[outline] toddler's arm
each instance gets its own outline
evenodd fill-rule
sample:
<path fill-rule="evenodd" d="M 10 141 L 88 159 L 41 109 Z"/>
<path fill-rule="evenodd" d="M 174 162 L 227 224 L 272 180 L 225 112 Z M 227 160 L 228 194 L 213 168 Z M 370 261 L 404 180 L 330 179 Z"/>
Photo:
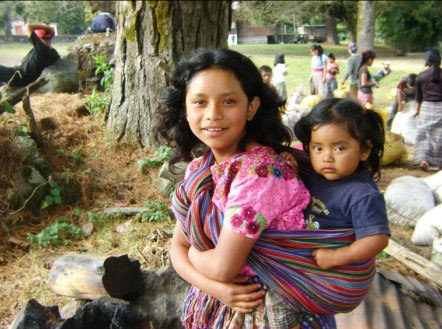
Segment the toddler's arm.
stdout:
<path fill-rule="evenodd" d="M 357 240 L 348 246 L 336 249 L 318 249 L 313 251 L 313 255 L 318 266 L 323 269 L 328 269 L 339 266 L 343 266 L 364 261 L 374 257 L 384 249 L 388 244 L 388 240 L 389 238 L 387 234 L 378 234 L 366 237 Z"/>

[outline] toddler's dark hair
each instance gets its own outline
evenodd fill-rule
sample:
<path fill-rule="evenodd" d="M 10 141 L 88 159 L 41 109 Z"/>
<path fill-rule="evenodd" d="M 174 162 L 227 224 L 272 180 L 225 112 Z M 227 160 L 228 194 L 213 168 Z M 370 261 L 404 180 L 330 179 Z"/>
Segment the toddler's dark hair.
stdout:
<path fill-rule="evenodd" d="M 304 150 L 309 152 L 309 147 L 312 131 L 324 125 L 333 123 L 342 124 L 353 138 L 358 141 L 361 147 L 371 149 L 370 155 L 366 161 L 361 161 L 357 169 L 358 172 L 364 169 L 368 170 L 372 176 L 380 178 L 380 164 L 384 149 L 385 133 L 382 119 L 379 114 L 372 110 L 365 110 L 356 102 L 350 99 L 332 98 L 321 100 L 309 114 L 301 118 L 296 124 L 294 128 L 295 135 L 302 142 Z M 371 147 L 368 146 L 371 142 Z"/>
<path fill-rule="evenodd" d="M 333 58 L 331 59 L 336 60 L 334 53 L 331 52 L 327 54 L 328 59 L 329 58 Z"/>
<path fill-rule="evenodd" d="M 182 160 L 187 161 L 192 160 L 192 149 L 203 144 L 192 132 L 186 118 L 185 100 L 190 82 L 199 72 L 213 68 L 217 68 L 232 73 L 238 80 L 250 103 L 256 97 L 260 97 L 260 105 L 253 119 L 246 122 L 246 131 L 239 143 L 239 149 L 244 152 L 247 142 L 255 141 L 263 145 L 272 147 L 276 152 L 280 152 L 284 149 L 284 145 L 288 146 L 291 141 L 290 131 L 283 125 L 278 108 L 277 96 L 271 88 L 263 82 L 259 71 L 250 59 L 240 53 L 226 49 L 200 49 L 190 58 L 181 60 L 171 78 L 169 86 L 165 89 L 162 100 L 164 105 L 156 114 L 157 123 L 154 135 L 157 141 L 165 140 L 176 143 L 170 165 Z"/>

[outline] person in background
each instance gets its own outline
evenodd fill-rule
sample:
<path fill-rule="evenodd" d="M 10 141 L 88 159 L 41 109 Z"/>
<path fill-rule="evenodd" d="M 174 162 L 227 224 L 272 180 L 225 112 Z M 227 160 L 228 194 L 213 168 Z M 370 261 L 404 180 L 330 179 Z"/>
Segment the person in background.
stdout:
<path fill-rule="evenodd" d="M 339 74 L 339 66 L 336 62 L 335 55 L 331 52 L 327 54 L 328 59 L 327 64 L 327 73 L 326 86 L 327 98 L 331 98 L 334 97 L 333 93 L 337 88 L 337 86 L 336 75 Z"/>
<path fill-rule="evenodd" d="M 350 83 L 349 98 L 354 99 L 352 100 L 357 100 L 358 88 L 358 71 L 362 59 L 362 55 L 357 53 L 357 47 L 356 43 L 350 43 L 349 48 L 348 46 L 348 51 L 351 56 L 348 60 L 347 65 L 346 71 L 342 81 L 342 85 L 344 85 L 346 80 L 350 77 Z"/>
<path fill-rule="evenodd" d="M 275 57 L 274 63 L 273 78 L 273 83 L 276 87 L 280 100 L 284 103 L 284 105 L 287 100 L 286 79 L 286 75 L 288 74 L 286 65 L 285 64 L 284 54 L 282 53 L 278 53 Z"/>
<path fill-rule="evenodd" d="M 372 66 L 372 65 L 376 56 L 375 52 L 369 50 L 362 53 L 362 59 L 360 67 L 358 71 L 358 101 L 364 108 L 367 103 L 373 104 L 373 94 L 372 87 L 379 87 L 378 83 L 374 81 L 367 67 Z"/>
<path fill-rule="evenodd" d="M 318 95 L 325 99 L 326 96 L 326 91 L 325 86 L 327 75 L 327 63 L 328 59 L 324 52 L 322 47 L 317 44 L 312 45 L 310 50 L 312 55 L 311 66 L 312 72 L 310 78 L 310 87 L 312 95 Z"/>
<path fill-rule="evenodd" d="M 407 102 L 413 100 L 414 100 L 415 94 L 416 74 L 409 74 L 408 76 L 401 79 L 397 87 L 397 92 L 390 110 L 389 113 L 386 125 L 386 130 L 391 130 L 392 122 L 397 112 L 401 112 L 403 109 L 403 102 Z"/>
<path fill-rule="evenodd" d="M 53 28 L 45 24 L 27 24 L 26 28 L 29 39 L 33 46 L 33 47 L 21 62 L 20 66 L 12 67 L 12 68 L 0 65 L 0 82 L 7 83 L 11 86 L 16 87 L 23 87 L 36 80 L 45 68 L 55 63 L 60 57 L 57 51 L 52 47 L 51 42 L 52 39 L 55 34 Z"/>
<path fill-rule="evenodd" d="M 112 14 L 105 12 L 103 12 L 98 14 L 93 18 L 91 27 L 91 31 L 94 33 L 113 32 L 116 30 L 115 23 L 115 18 Z"/>
<path fill-rule="evenodd" d="M 441 61 L 440 51 L 435 47 L 431 47 L 428 51 L 425 58 L 427 70 L 418 74 L 416 81 L 416 89 L 415 96 L 416 108 L 414 117 L 417 118 L 417 134 L 415 146 L 415 160 L 425 172 L 430 169 L 430 165 L 442 169 L 442 72 L 440 67 Z"/>
<path fill-rule="evenodd" d="M 381 70 L 376 74 L 372 77 L 374 78 L 376 82 L 380 80 L 386 76 L 387 75 L 391 73 L 390 62 L 391 61 L 386 61 L 382 63 L 383 66 Z"/>
<path fill-rule="evenodd" d="M 266 65 L 262 65 L 259 69 L 263 82 L 266 84 L 275 91 L 275 93 L 279 96 L 278 92 L 275 86 L 271 83 L 272 79 L 272 70 L 270 66 Z"/>

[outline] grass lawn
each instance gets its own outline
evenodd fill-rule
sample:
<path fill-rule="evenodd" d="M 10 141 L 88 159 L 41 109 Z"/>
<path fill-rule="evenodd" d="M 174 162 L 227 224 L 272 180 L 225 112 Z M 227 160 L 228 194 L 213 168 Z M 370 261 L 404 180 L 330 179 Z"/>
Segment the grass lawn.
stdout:
<path fill-rule="evenodd" d="M 0 44 L 0 56 L 16 56 L 22 58 L 32 49 L 32 45 L 29 43 L 22 43 L 24 44 L 16 43 L 9 43 L 7 44 Z M 59 53 L 62 56 L 66 54 L 69 47 L 75 43 L 70 42 L 68 43 L 53 43 L 53 46 Z"/>
<path fill-rule="evenodd" d="M 309 79 L 311 71 L 310 66 L 311 61 L 310 48 L 311 44 L 282 44 L 278 45 L 241 45 L 231 46 L 231 49 L 238 51 L 250 57 L 258 67 L 265 64 L 272 67 L 275 54 L 282 52 L 286 55 L 285 59 L 288 70 L 288 74 L 286 78 L 287 92 L 290 97 L 299 85 L 303 85 L 305 94 L 309 95 Z M 389 106 L 393 100 L 390 96 L 391 90 L 396 87 L 401 78 L 411 73 L 418 73 L 425 70 L 424 63 L 424 56 L 397 57 L 391 49 L 379 47 L 375 49 L 379 55 L 375 60 L 373 66 L 369 69 L 372 75 L 376 73 L 381 69 L 383 61 L 388 60 L 391 62 L 391 66 L 392 72 L 386 77 L 379 81 L 380 88 L 374 90 L 374 104 L 376 108 L 385 108 Z M 340 69 L 340 73 L 337 78 L 339 83 L 341 82 L 345 72 L 349 56 L 346 45 L 339 46 L 323 44 L 325 53 L 331 52 L 335 53 L 336 59 Z"/>

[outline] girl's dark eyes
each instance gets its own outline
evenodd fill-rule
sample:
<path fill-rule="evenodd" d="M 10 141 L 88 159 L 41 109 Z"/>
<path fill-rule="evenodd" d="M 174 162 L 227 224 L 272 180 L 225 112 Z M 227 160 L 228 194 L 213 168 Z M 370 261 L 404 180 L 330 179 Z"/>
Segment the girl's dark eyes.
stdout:
<path fill-rule="evenodd" d="M 346 148 L 343 146 L 339 146 L 335 148 L 337 149 L 335 150 L 340 151 L 344 151 Z"/>

